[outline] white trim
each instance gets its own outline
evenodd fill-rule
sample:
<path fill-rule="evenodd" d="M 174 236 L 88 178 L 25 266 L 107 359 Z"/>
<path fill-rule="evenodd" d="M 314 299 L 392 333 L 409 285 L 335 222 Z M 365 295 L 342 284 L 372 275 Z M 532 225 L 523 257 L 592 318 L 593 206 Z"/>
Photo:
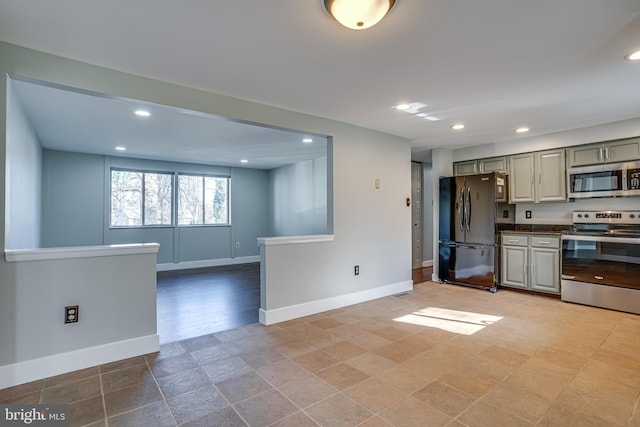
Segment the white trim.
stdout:
<path fill-rule="evenodd" d="M 355 304 L 379 298 L 410 291 L 413 289 L 413 282 L 409 280 L 388 285 L 376 288 L 339 296 L 276 309 L 272 310 L 259 309 L 259 320 L 261 324 L 269 325 L 309 315 Z"/>
<path fill-rule="evenodd" d="M 239 264 L 260 262 L 260 255 L 250 256 L 231 258 L 211 259 L 207 260 L 191 261 L 176 263 L 169 263 L 157 264 L 157 271 L 168 271 L 188 269 L 229 265 Z"/>
<path fill-rule="evenodd" d="M 290 245 L 291 244 L 302 244 L 322 242 L 333 241 L 335 236 L 332 234 L 328 234 L 326 235 L 318 235 L 296 236 L 272 237 L 262 237 L 258 238 L 258 246 Z"/>
<path fill-rule="evenodd" d="M 425 260 L 424 262 L 423 260 L 422 267 L 432 267 L 433 265 L 433 260 Z"/>
<path fill-rule="evenodd" d="M 17 262 L 47 260 L 98 257 L 127 255 L 150 254 L 154 254 L 158 252 L 160 245 L 157 243 L 140 243 L 138 244 L 123 244 L 111 245 L 89 246 L 48 248 L 5 250 L 5 258 L 7 262 Z"/>
<path fill-rule="evenodd" d="M 4 366 L 0 366 L 0 389 L 14 386 L 49 377 L 120 360 L 159 351 L 159 336 L 156 334 L 77 350 L 69 352 L 57 354 Z"/>

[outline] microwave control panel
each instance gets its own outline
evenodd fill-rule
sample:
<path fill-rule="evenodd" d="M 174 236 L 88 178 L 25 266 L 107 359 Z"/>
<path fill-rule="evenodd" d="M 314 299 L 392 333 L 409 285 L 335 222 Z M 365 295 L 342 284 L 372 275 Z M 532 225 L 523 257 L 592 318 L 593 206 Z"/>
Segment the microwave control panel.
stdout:
<path fill-rule="evenodd" d="M 640 168 L 635 168 L 633 169 L 628 169 L 627 171 L 628 189 L 631 190 L 640 190 Z"/>

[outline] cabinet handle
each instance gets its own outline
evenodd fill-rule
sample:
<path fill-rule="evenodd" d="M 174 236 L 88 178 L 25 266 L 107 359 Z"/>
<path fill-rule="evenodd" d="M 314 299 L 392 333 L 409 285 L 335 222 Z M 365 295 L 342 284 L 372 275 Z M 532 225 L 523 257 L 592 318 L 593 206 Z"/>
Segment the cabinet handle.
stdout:
<path fill-rule="evenodd" d="M 598 150 L 598 161 L 603 161 L 604 159 L 603 153 L 603 149 L 601 146 Z"/>
<path fill-rule="evenodd" d="M 549 244 L 552 242 L 546 241 L 538 241 L 538 244 Z"/>
<path fill-rule="evenodd" d="M 509 239 L 508 242 L 511 243 L 519 243 L 519 240 L 511 239 Z"/>
<path fill-rule="evenodd" d="M 610 148 L 606 147 L 604 149 L 604 160 L 607 161 L 609 160 L 609 149 Z"/>
<path fill-rule="evenodd" d="M 539 174 L 539 184 L 541 184 L 541 174 Z"/>

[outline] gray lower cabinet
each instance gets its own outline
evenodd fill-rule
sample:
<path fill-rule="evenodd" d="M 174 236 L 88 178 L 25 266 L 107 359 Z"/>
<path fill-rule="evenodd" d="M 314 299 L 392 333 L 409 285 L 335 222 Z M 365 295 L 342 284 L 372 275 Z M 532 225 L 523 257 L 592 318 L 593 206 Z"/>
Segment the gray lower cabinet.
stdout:
<path fill-rule="evenodd" d="M 503 234 L 502 238 L 501 263 L 501 284 L 504 286 L 560 294 L 560 237 L 551 235 L 517 234 Z"/>

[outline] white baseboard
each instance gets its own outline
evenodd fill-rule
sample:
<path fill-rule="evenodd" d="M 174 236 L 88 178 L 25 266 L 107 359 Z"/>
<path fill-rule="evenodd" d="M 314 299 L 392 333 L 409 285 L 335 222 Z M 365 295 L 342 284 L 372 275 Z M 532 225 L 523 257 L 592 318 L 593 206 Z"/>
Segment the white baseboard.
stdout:
<path fill-rule="evenodd" d="M 260 255 L 252 256 L 230 258 L 213 259 L 207 260 L 191 261 L 176 263 L 167 263 L 157 264 L 157 271 L 167 271 L 198 268 L 209 267 L 249 263 L 260 262 Z"/>
<path fill-rule="evenodd" d="M 269 325 L 313 314 L 355 304 L 413 290 L 413 284 L 411 280 L 353 293 L 296 305 L 270 310 L 259 309 L 259 320 L 261 324 Z"/>
<path fill-rule="evenodd" d="M 425 260 L 424 262 L 423 260 L 422 267 L 429 267 L 433 266 L 433 260 Z"/>
<path fill-rule="evenodd" d="M 14 386 L 45 378 L 116 361 L 159 351 L 159 336 L 156 334 L 72 351 L 17 363 L 0 367 L 0 389 Z"/>

